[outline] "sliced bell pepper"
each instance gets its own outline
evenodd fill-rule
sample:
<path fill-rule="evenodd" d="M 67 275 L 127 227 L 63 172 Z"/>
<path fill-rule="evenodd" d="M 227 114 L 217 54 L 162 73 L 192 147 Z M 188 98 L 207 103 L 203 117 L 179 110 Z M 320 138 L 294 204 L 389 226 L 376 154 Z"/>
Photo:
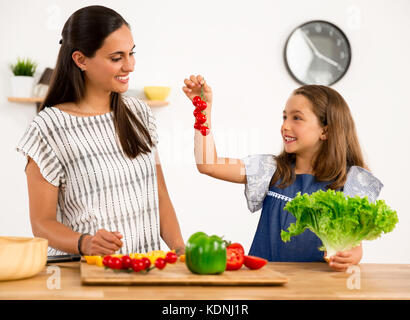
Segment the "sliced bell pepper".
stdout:
<path fill-rule="evenodd" d="M 237 270 L 241 268 L 244 262 L 244 249 L 242 245 L 238 243 L 228 243 L 227 250 L 227 263 L 226 270 L 229 271 Z"/>

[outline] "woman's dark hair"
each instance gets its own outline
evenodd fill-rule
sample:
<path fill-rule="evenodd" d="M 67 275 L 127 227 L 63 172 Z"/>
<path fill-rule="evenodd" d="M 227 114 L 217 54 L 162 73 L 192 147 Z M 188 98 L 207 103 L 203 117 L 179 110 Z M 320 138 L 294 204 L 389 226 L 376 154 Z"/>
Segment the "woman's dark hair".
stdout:
<path fill-rule="evenodd" d="M 118 29 L 125 25 L 129 28 L 129 24 L 124 20 L 122 16 L 113 10 L 102 6 L 89 6 L 78 10 L 71 15 L 63 27 L 61 45 L 57 60 L 56 66 L 52 75 L 49 88 L 44 101 L 40 107 L 39 111 L 43 110 L 44 108 L 67 102 L 72 102 L 76 103 L 80 101 L 84 98 L 85 90 L 85 82 L 83 73 L 75 63 L 72 57 L 73 52 L 78 51 L 82 52 L 85 56 L 90 58 L 94 56 L 97 50 L 103 46 L 105 38 Z M 113 113 L 115 129 L 124 152 L 129 158 L 134 158 L 141 153 L 149 153 L 153 144 L 148 129 L 140 122 L 123 101 L 121 93 L 112 91 L 110 99 L 110 108 Z"/>
<path fill-rule="evenodd" d="M 359 166 L 368 169 L 364 161 L 361 149 L 357 135 L 354 121 L 351 115 L 349 107 L 341 95 L 336 91 L 327 86 L 317 85 L 305 85 L 293 91 L 293 95 L 302 95 L 311 102 L 313 112 L 316 116 L 320 124 L 323 128 L 327 125 L 327 139 L 322 144 L 313 161 L 313 170 L 315 177 L 318 181 L 333 181 L 327 188 L 335 190 L 341 188 L 346 181 L 348 168 L 352 166 Z M 275 157 L 277 168 L 271 180 L 271 186 L 280 181 L 278 187 L 284 188 L 292 184 L 295 180 L 294 166 L 297 156 L 293 153 L 288 153 L 283 150 L 279 155 Z"/>

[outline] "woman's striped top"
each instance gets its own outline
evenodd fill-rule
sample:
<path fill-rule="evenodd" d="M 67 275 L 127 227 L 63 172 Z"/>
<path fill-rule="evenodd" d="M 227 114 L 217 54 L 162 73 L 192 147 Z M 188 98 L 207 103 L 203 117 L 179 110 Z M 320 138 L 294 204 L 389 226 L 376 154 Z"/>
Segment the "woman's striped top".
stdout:
<path fill-rule="evenodd" d="M 30 156 L 37 164 L 43 177 L 50 183 L 59 188 L 57 212 L 57 220 L 77 232 L 95 234 L 97 230 L 119 231 L 122 235 L 123 246 L 118 253 L 146 252 L 160 249 L 158 192 L 155 155 L 158 139 L 154 117 L 150 108 L 143 102 L 135 98 L 123 96 L 126 104 L 149 130 L 154 146 L 149 154 L 140 154 L 134 159 L 129 159 L 123 152 L 115 131 L 112 112 L 97 116 L 81 117 L 68 114 L 55 107 L 46 107 L 36 115 L 18 145 L 17 150 L 26 156 Z M 49 246 L 48 255 L 58 255 L 66 253 Z"/>

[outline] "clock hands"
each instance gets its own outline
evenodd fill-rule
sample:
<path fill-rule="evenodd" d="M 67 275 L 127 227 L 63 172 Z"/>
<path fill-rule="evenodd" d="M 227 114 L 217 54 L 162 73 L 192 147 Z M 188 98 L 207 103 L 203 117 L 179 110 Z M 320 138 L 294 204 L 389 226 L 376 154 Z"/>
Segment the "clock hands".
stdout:
<path fill-rule="evenodd" d="M 329 58 L 320 53 L 315 46 L 308 36 L 301 30 L 302 35 L 306 42 L 313 52 L 318 58 L 323 60 L 332 65 L 336 67 L 340 70 L 341 68 L 340 64 Z"/>
<path fill-rule="evenodd" d="M 301 31 L 302 35 L 305 40 L 306 41 L 308 45 L 314 53 L 316 55 L 320 55 L 319 51 L 317 49 L 312 42 L 307 36 L 305 32 L 302 29 Z"/>
<path fill-rule="evenodd" d="M 325 56 L 319 53 L 317 56 L 321 59 L 338 68 L 338 69 L 341 68 L 340 64 Z"/>
<path fill-rule="evenodd" d="M 342 66 L 338 63 L 323 55 L 319 53 L 318 55 L 317 53 L 317 56 L 318 58 L 323 60 L 337 68 L 340 72 L 341 71 L 343 70 Z"/>

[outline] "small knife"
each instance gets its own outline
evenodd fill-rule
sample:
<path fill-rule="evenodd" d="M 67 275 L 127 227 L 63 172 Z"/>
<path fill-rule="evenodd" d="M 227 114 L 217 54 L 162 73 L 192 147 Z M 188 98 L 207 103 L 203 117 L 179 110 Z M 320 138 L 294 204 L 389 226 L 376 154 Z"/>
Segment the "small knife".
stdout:
<path fill-rule="evenodd" d="M 56 255 L 52 256 L 48 256 L 47 259 L 47 263 L 54 263 L 67 262 L 71 262 L 80 261 L 81 259 L 81 255 Z"/>

